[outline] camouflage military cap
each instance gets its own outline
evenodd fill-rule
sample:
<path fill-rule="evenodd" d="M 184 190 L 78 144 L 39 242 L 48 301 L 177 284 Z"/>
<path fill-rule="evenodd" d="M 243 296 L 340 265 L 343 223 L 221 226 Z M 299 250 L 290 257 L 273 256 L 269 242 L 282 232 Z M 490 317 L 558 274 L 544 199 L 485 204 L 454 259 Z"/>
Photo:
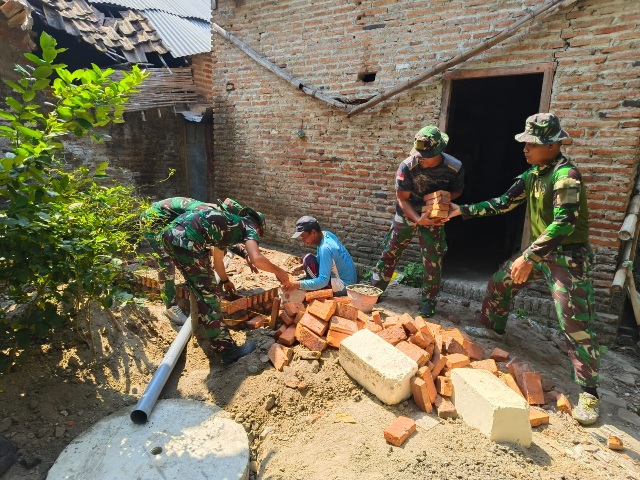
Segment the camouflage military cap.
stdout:
<path fill-rule="evenodd" d="M 439 130 L 436 126 L 431 125 L 423 128 L 414 136 L 414 149 L 412 150 L 412 154 L 418 154 L 424 158 L 428 158 L 435 157 L 443 151 L 447 144 L 449 139 L 447 135 Z"/>
<path fill-rule="evenodd" d="M 548 145 L 559 142 L 563 139 L 570 138 L 566 131 L 561 128 L 559 119 L 554 113 L 538 113 L 527 118 L 524 132 L 517 135 L 515 135 L 515 139 L 520 142 L 533 143 L 543 145 Z"/>

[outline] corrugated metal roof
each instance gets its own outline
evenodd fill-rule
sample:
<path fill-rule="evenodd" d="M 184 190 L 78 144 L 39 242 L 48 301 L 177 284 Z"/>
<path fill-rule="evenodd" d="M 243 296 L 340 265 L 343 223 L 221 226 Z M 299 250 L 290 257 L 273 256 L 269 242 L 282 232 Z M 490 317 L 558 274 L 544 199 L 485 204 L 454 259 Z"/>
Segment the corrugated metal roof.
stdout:
<path fill-rule="evenodd" d="M 209 52 L 211 51 L 211 26 L 209 22 L 196 19 L 192 19 L 182 18 L 162 11 L 154 10 L 146 10 L 142 12 L 145 15 L 156 30 L 163 43 L 168 46 L 173 57 L 180 57 Z"/>
<path fill-rule="evenodd" d="M 156 10 L 172 14 L 179 17 L 195 18 L 210 22 L 211 16 L 211 0 L 108 0 L 104 1 L 100 0 L 87 0 L 91 3 L 97 5 L 101 4 L 108 5 L 114 5 L 141 11 L 148 10 Z"/>

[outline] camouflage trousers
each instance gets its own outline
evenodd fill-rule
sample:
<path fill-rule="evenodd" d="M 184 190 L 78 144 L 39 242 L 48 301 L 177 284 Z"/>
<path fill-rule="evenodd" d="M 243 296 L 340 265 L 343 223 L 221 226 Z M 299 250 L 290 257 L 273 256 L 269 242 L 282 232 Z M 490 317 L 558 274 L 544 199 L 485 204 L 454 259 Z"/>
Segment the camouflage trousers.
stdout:
<path fill-rule="evenodd" d="M 176 305 L 175 265 L 173 260 L 167 253 L 162 242 L 162 236 L 157 234 L 147 233 L 145 238 L 153 252 L 152 258 L 156 261 L 158 270 L 158 280 L 161 298 L 166 308 Z"/>
<path fill-rule="evenodd" d="M 172 230 L 168 228 L 163 235 L 163 247 L 183 275 L 187 284 L 196 297 L 200 323 L 204 326 L 205 333 L 214 351 L 221 352 L 230 348 L 234 345 L 228 330 L 223 322 L 223 317 L 221 310 L 219 291 L 215 281 L 215 271 L 211 262 L 210 249 L 202 245 L 194 244 L 194 250 L 189 250 L 172 244 L 173 237 Z"/>
<path fill-rule="evenodd" d="M 528 284 L 537 279 L 544 278 L 550 289 L 554 301 L 560 329 L 564 336 L 571 364 L 571 375 L 574 381 L 583 386 L 595 388 L 599 384 L 598 373 L 600 362 L 600 349 L 592 326 L 594 317 L 594 290 L 589 277 L 589 267 L 593 260 L 593 254 L 590 247 L 586 246 L 573 251 L 563 251 L 562 247 L 547 256 L 540 262 L 535 265 L 526 283 L 515 285 L 510 274 L 512 262 L 522 254 L 517 253 L 504 263 L 489 281 L 482 306 L 481 321 L 484 325 L 499 331 L 505 329 L 513 298 Z"/>
<path fill-rule="evenodd" d="M 442 260 L 447 251 L 447 247 L 444 228 L 440 226 L 420 226 L 396 214 L 390 228 L 383 241 L 383 251 L 373 270 L 371 285 L 385 290 L 390 282 L 400 257 L 417 231 L 419 235 L 419 240 L 421 252 L 421 258 L 424 269 L 422 292 L 422 302 L 429 301 L 434 303 L 439 292 L 441 280 Z"/>

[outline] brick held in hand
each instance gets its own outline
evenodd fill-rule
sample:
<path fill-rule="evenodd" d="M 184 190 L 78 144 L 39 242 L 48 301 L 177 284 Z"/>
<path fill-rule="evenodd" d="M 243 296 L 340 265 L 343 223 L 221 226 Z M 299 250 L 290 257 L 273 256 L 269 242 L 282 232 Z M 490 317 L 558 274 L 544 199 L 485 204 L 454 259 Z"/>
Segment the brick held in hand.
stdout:
<path fill-rule="evenodd" d="M 451 200 L 450 192 L 444 190 L 441 190 L 427 194 L 423 197 L 424 201 L 427 202 L 430 200 L 436 200 L 444 202 L 450 202 Z"/>

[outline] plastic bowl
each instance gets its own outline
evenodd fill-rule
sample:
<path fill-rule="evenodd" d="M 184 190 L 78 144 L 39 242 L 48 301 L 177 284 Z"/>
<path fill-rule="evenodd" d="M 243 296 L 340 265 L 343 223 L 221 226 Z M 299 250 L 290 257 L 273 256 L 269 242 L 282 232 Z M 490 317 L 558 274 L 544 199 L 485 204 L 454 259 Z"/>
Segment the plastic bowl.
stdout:
<path fill-rule="evenodd" d="M 360 310 L 365 313 L 371 313 L 373 306 L 377 303 L 379 296 L 384 292 L 380 289 L 369 285 L 361 284 L 355 284 L 350 286 L 346 287 L 348 297 L 351 299 L 351 304 Z M 360 293 L 359 289 L 364 289 L 371 294 Z"/>

